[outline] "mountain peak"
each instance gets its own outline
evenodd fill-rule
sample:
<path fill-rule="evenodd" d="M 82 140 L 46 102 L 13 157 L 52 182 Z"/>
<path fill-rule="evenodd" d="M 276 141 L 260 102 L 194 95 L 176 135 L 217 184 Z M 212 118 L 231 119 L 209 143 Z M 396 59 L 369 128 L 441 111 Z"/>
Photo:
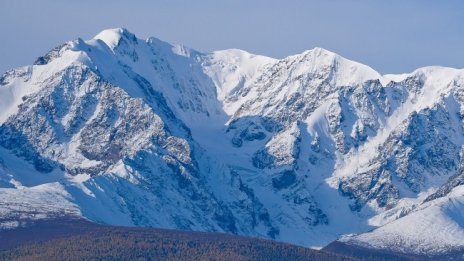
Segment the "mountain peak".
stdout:
<path fill-rule="evenodd" d="M 114 28 L 110 29 L 106 29 L 97 34 L 93 39 L 98 40 L 100 40 L 104 42 L 112 49 L 114 49 L 119 43 L 122 37 L 123 38 L 129 39 L 137 41 L 136 40 L 136 36 L 125 28 Z"/>
<path fill-rule="evenodd" d="M 331 75 L 331 79 L 335 81 L 334 84 L 341 86 L 351 85 L 369 80 L 378 79 L 383 78 L 380 74 L 370 67 L 364 64 L 345 58 L 338 54 L 323 48 L 317 47 L 305 51 L 299 54 L 287 57 L 283 60 L 297 62 L 298 70 L 301 74 L 312 73 L 327 75 Z"/>
<path fill-rule="evenodd" d="M 314 47 L 316 48 L 306 50 L 299 54 L 293 55 L 288 57 L 306 57 L 312 59 L 320 58 L 322 57 L 326 57 L 330 59 L 330 60 L 334 60 L 337 58 L 342 58 L 341 56 L 336 53 L 320 47 Z"/>
<path fill-rule="evenodd" d="M 339 55 L 329 50 L 328 50 L 320 47 L 316 47 L 312 49 L 307 51 L 308 52 L 315 53 L 313 54 L 320 55 L 324 55 L 339 56 Z"/>

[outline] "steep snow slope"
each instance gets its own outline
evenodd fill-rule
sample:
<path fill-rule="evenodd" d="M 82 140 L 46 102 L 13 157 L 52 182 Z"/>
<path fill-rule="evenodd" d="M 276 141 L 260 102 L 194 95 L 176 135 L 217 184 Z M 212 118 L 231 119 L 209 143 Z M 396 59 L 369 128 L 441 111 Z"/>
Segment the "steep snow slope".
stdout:
<path fill-rule="evenodd" d="M 460 190 L 449 192 L 460 184 L 459 168 L 462 155 L 464 116 L 463 71 L 449 68 L 431 67 L 421 68 L 410 74 L 381 76 L 372 68 L 346 59 L 329 51 L 318 48 L 279 60 L 232 49 L 205 54 L 180 45 L 173 45 L 154 38 L 140 39 L 124 29 L 109 29 L 86 41 L 80 39 L 66 43 L 38 59 L 34 65 L 9 71 L 0 78 L 0 191 L 0 205 L 5 227 L 13 225 L 11 213 L 37 218 L 60 215 L 80 215 L 102 223 L 225 232 L 265 237 L 320 248 L 344 234 L 361 233 L 382 226 L 373 232 L 353 238 L 357 242 L 372 241 L 373 247 L 390 246 L 398 237 L 403 220 L 427 223 L 431 214 L 441 218 L 435 234 L 452 226 L 456 238 L 464 231 L 461 223 L 450 224 L 438 203 L 452 197 L 457 199 Z M 435 244 L 432 238 L 418 239 L 418 232 L 412 231 L 403 234 L 410 244 L 406 251 L 427 252 L 439 250 L 430 248 L 419 250 L 419 243 Z M 450 241 L 442 240 L 439 249 L 460 247 Z M 462 220 L 458 204 L 453 211 L 453 220 Z M 39 201 L 49 202 L 54 197 L 57 205 L 45 207 Z M 23 203 L 28 211 L 20 210 Z"/>
<path fill-rule="evenodd" d="M 420 197 L 420 201 L 416 201 L 415 204 L 405 204 L 401 207 L 398 206 L 379 215 L 371 219 L 371 223 L 375 223 L 380 227 L 372 231 L 358 235 L 349 235 L 342 237 L 339 241 L 349 245 L 360 246 L 367 248 L 382 249 L 382 250 L 420 255 L 437 256 L 442 256 L 452 254 L 458 255 L 464 251 L 464 233 L 463 229 L 464 207 L 463 194 L 464 196 L 463 162 L 461 161 L 457 174 L 449 178 L 437 191 L 426 197 L 427 193 L 423 193 Z"/>
<path fill-rule="evenodd" d="M 236 93 L 254 82 L 259 75 L 265 70 L 266 66 L 269 66 L 278 61 L 272 58 L 251 54 L 242 50 L 234 49 L 217 51 L 207 56 L 203 64 L 205 71 L 211 78 L 218 89 L 217 92 L 217 98 L 222 101 Z M 234 113 L 233 108 L 225 109 L 229 114 Z"/>
<path fill-rule="evenodd" d="M 464 191 L 464 187 L 461 186 L 456 188 L 446 197 L 440 198 L 430 202 L 425 203 L 418 207 L 411 213 L 405 216 L 383 226 L 373 231 L 355 236 L 348 236 L 341 239 L 342 242 L 366 247 L 407 253 L 431 255 L 435 255 L 444 254 L 455 251 L 463 250 L 464 233 L 463 229 Z"/>

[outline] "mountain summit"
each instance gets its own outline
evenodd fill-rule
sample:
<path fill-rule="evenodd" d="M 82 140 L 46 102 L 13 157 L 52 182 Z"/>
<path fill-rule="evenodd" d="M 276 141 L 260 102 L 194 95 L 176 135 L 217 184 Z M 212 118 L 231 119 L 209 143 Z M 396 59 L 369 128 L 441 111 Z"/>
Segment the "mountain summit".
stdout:
<path fill-rule="evenodd" d="M 205 53 L 154 38 L 140 39 L 125 29 L 109 29 L 86 41 L 80 39 L 63 44 L 41 57 L 32 65 L 8 71 L 0 79 L 0 227 L 5 229 L 18 226 L 25 220 L 64 216 L 80 216 L 99 223 L 222 232 L 269 238 L 311 247 L 322 247 L 342 236 L 340 242 L 364 247 L 392 249 L 400 252 L 430 255 L 464 249 L 462 175 L 464 134 L 464 70 L 435 67 L 421 68 L 410 74 L 382 76 L 370 67 L 344 58 L 332 52 L 318 48 L 279 60 L 234 49 Z"/>

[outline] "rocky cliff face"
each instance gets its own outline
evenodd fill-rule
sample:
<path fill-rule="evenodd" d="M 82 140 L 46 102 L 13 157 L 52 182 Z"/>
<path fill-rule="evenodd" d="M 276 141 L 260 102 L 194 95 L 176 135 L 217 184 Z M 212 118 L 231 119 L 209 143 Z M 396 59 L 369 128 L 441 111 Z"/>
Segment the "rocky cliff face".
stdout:
<path fill-rule="evenodd" d="M 0 212 L 4 227 L 14 226 L 15 215 L 36 218 L 72 213 L 103 223 L 226 232 L 265 237 L 308 246 L 322 246 L 344 234 L 364 232 L 420 210 L 439 199 L 446 198 L 455 189 L 460 189 L 460 165 L 463 140 L 464 71 L 447 68 L 429 67 L 420 69 L 410 74 L 382 76 L 370 68 L 319 48 L 280 60 L 254 55 L 238 50 L 227 50 L 204 54 L 180 45 L 172 45 L 151 37 L 143 41 L 124 29 L 104 30 L 93 39 L 72 41 L 54 49 L 30 66 L 9 71 L 0 80 L 0 192 Z M 37 201 L 42 197 L 47 207 Z"/>

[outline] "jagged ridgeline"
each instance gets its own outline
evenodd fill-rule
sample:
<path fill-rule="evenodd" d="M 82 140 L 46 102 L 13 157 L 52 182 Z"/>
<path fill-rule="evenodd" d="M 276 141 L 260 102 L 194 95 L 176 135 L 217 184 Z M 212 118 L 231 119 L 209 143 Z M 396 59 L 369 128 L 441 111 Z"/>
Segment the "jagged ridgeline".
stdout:
<path fill-rule="evenodd" d="M 181 45 L 170 44 L 154 38 L 140 39 L 124 29 L 109 29 L 88 40 L 75 40 L 53 49 L 32 65 L 8 71 L 0 79 L 0 227 L 7 228 L 19 226 L 22 219 L 39 219 L 66 216 L 80 216 L 99 223 L 221 232 L 269 238 L 310 247 L 322 247 L 344 235 L 357 233 L 341 239 L 344 243 L 416 254 L 435 254 L 462 249 L 464 242 L 463 215 L 462 158 L 464 106 L 464 70 L 429 66 L 403 75 L 381 75 L 369 67 L 346 59 L 327 50 L 317 48 L 279 60 L 233 49 L 208 53 L 202 53 Z"/>

